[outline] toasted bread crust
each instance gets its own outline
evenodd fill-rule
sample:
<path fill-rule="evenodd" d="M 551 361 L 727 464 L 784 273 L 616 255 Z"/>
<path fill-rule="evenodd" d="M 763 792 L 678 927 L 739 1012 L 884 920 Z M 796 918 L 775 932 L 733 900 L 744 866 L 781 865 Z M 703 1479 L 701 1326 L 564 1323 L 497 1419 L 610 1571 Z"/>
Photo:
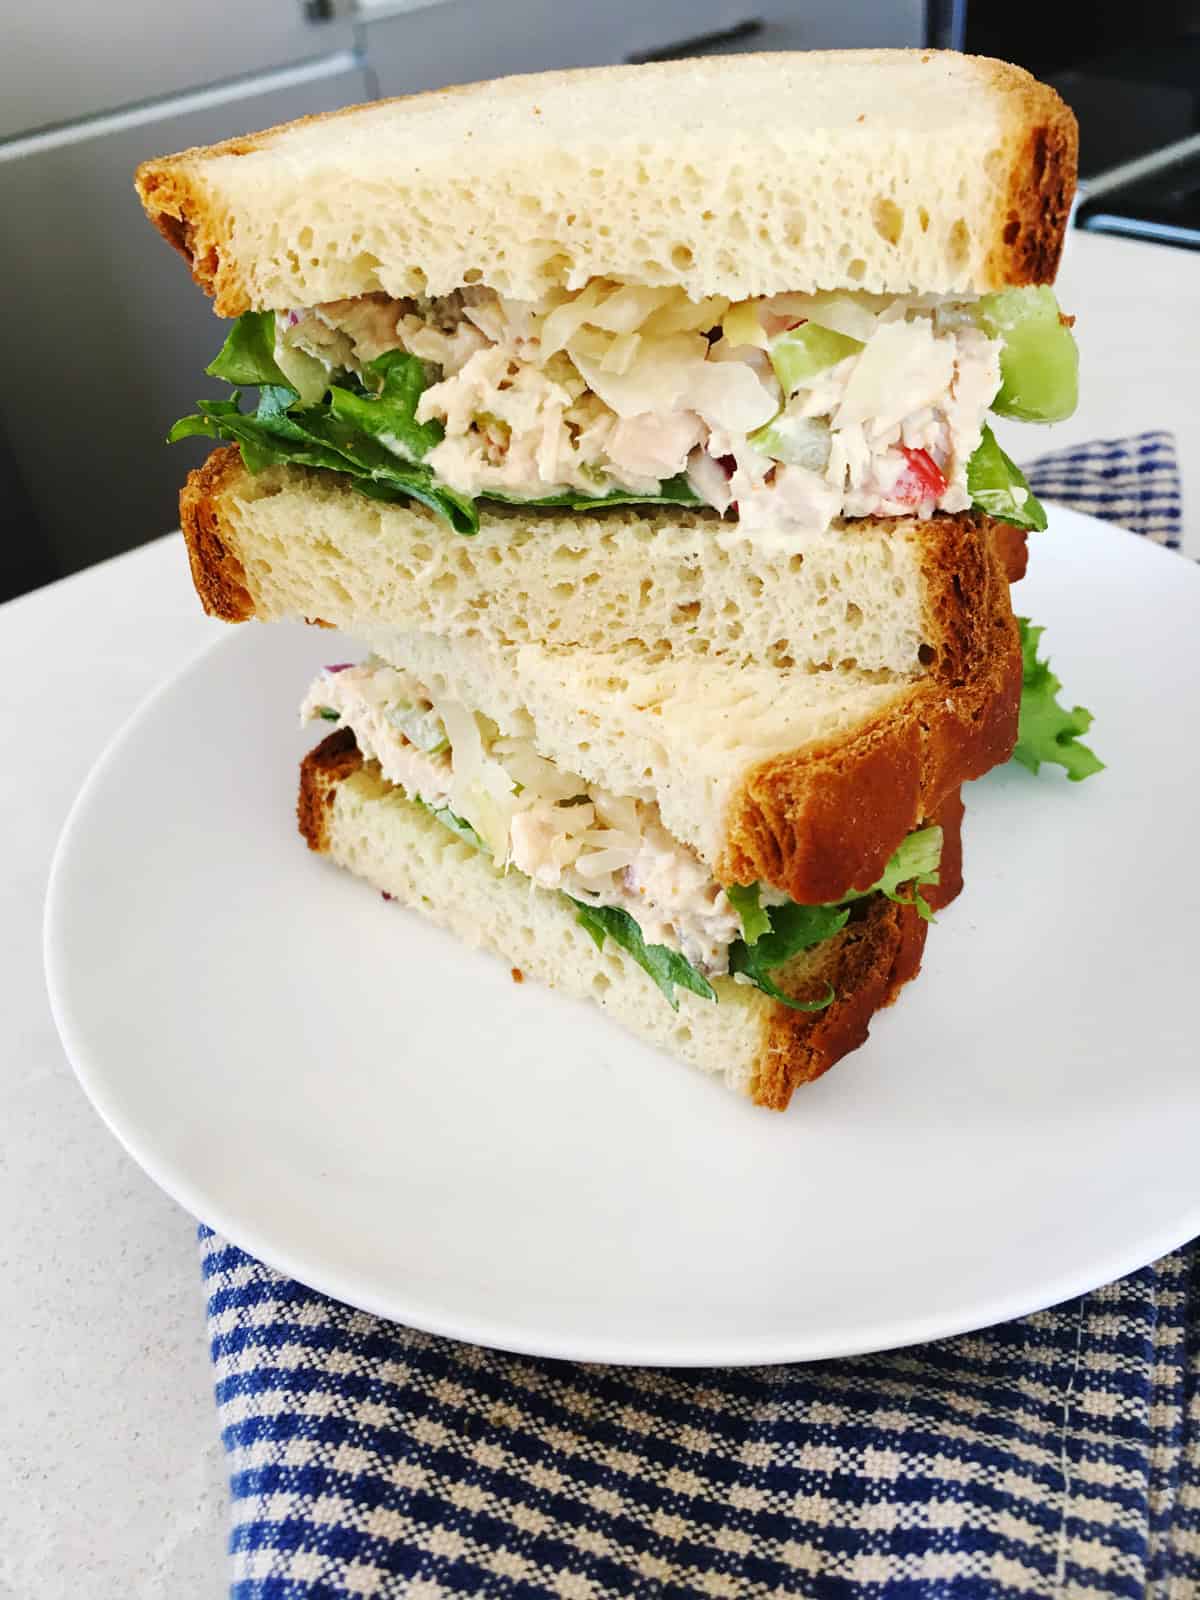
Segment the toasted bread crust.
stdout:
<path fill-rule="evenodd" d="M 806 1026 L 796 1026 L 797 1013 L 777 1004 L 764 1021 L 763 1046 L 752 1088 L 754 1103 L 776 1110 L 786 1110 L 794 1089 L 817 1078 L 866 1040 L 874 1013 L 894 1001 L 902 986 L 919 973 L 928 925 L 915 909 L 875 897 L 866 903 L 866 912 L 838 935 L 831 956 L 837 976 L 829 975 L 837 998 L 826 1010 L 806 1017 Z M 938 884 L 923 890 L 924 898 L 935 913 L 951 902 L 962 889 L 962 799 L 956 789 L 927 820 L 943 827 L 943 844 Z M 794 998 L 815 999 L 819 984 L 810 978 L 803 989 L 788 987 L 786 968 L 779 985 Z"/>
<path fill-rule="evenodd" d="M 950 793 L 1009 758 L 1016 740 L 1022 680 L 1020 643 L 1003 567 L 989 543 L 983 553 L 985 577 L 978 603 L 985 630 L 957 682 L 933 675 L 913 686 L 901 707 L 892 708 L 846 742 L 771 759 L 752 771 L 732 798 L 726 816 L 726 846 L 715 868 L 722 883 L 772 882 L 800 903 L 827 903 L 878 880 L 890 855 L 909 831 L 936 812 Z"/>
<path fill-rule="evenodd" d="M 928 664 L 931 675 L 946 685 L 958 684 L 974 673 L 986 658 L 992 643 L 988 628 L 989 596 L 996 579 L 999 550 L 996 522 L 978 512 L 955 514 L 937 512 L 928 524 L 923 571 L 926 589 L 924 634 L 927 640 L 938 640 L 935 657 Z"/>
<path fill-rule="evenodd" d="M 901 987 L 918 973 L 928 925 L 911 906 L 895 904 L 878 895 L 864 902 L 846 928 L 828 943 L 824 962 L 802 982 L 790 981 L 787 967 L 775 976 L 781 988 L 795 999 L 816 999 L 831 985 L 836 998 L 822 1012 L 800 1012 L 762 996 L 761 1045 L 749 1097 L 765 1109 L 786 1110 L 795 1088 L 820 1076 L 866 1040 L 873 1014 L 895 999 Z M 339 786 L 365 765 L 350 729 L 339 729 L 330 734 L 301 761 L 297 814 L 299 830 L 312 851 L 329 852 L 328 824 Z M 939 883 L 923 892 L 934 912 L 946 906 L 961 891 L 961 798 L 955 791 L 929 819 L 944 828 Z"/>
<path fill-rule="evenodd" d="M 1026 531 L 1009 524 L 993 521 L 990 525 L 990 536 L 999 563 L 1010 585 L 1021 580 L 1025 575 L 1028 563 L 1028 540 Z"/>
<path fill-rule="evenodd" d="M 222 496 L 244 470 L 238 446 L 228 445 L 215 450 L 201 467 L 190 472 L 180 495 L 180 521 L 188 552 L 192 578 L 206 614 L 234 623 L 248 620 L 255 615 L 255 604 L 246 584 L 246 571 L 230 546 L 222 510 Z"/>
<path fill-rule="evenodd" d="M 829 959 L 837 978 L 830 977 L 837 998 L 823 1011 L 806 1016 L 776 1004 L 763 1025 L 763 1046 L 750 1094 L 755 1104 L 774 1110 L 785 1111 L 796 1088 L 819 1077 L 867 1040 L 870 1022 L 877 1011 L 894 1000 L 902 985 L 918 973 L 926 936 L 926 925 L 914 911 L 881 899 L 837 936 L 837 950 Z"/>
<path fill-rule="evenodd" d="M 387 106 L 419 109 L 450 98 L 478 100 L 483 115 L 491 92 L 520 83 L 529 97 L 531 116 L 539 116 L 536 97 L 560 86 L 588 88 L 604 78 L 645 72 L 647 95 L 653 101 L 655 88 L 686 76 L 697 63 L 683 60 L 640 67 L 583 68 L 463 85 L 318 114 L 242 136 L 142 162 L 135 176 L 135 187 L 150 221 L 188 264 L 195 281 L 214 297 L 216 313 L 230 318 L 262 306 L 246 262 L 239 259 L 234 218 L 210 184 L 206 169 L 212 161 L 268 151 L 297 130 Z M 1052 282 L 1060 259 L 1077 167 L 1077 129 L 1073 115 L 1054 90 L 1009 63 L 973 57 L 956 58 L 978 74 L 979 93 L 992 92 L 1001 109 L 1001 146 L 994 186 L 995 203 L 959 220 L 964 250 L 970 234 L 981 242 L 974 255 L 982 274 L 981 289 Z M 830 58 L 855 54 L 918 58 L 928 64 L 942 53 L 928 51 L 828 52 Z M 853 280 L 825 283 L 823 287 L 855 288 Z M 769 59 L 749 54 L 736 58 L 741 64 Z M 400 264 L 424 269 L 422 261 Z"/>
<path fill-rule="evenodd" d="M 318 853 L 326 853 L 328 849 L 328 818 L 334 802 L 338 785 L 364 765 L 352 731 L 346 728 L 333 731 L 302 759 L 297 811 L 298 828 L 311 850 Z"/>
<path fill-rule="evenodd" d="M 1058 269 L 1077 180 L 1078 150 L 1078 125 L 1072 112 L 1054 91 L 1037 82 L 1027 94 L 1025 85 L 1013 84 L 1023 114 L 1018 122 L 1019 158 L 1010 165 L 996 241 L 986 263 L 995 281 L 1020 286 L 1053 282 Z"/>

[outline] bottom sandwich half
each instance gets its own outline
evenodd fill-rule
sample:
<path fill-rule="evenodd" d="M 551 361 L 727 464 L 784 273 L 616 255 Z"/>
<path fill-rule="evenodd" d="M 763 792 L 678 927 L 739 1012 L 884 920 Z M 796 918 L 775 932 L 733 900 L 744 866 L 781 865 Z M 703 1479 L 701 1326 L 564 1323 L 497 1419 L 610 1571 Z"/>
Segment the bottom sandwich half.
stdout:
<path fill-rule="evenodd" d="M 878 892 L 855 898 L 839 931 L 773 970 L 774 983 L 791 1005 L 729 975 L 712 980 L 713 999 L 678 988 L 670 1005 L 651 975 L 612 938 L 604 938 L 565 894 L 538 886 L 518 871 L 506 871 L 424 806 L 384 779 L 375 761 L 365 761 L 349 728 L 330 733 L 301 763 L 298 824 L 308 844 L 400 904 L 422 913 L 469 944 L 486 948 L 518 972 L 578 998 L 590 999 L 641 1038 L 723 1080 L 728 1087 L 761 1106 L 783 1110 L 797 1087 L 818 1077 L 866 1039 L 871 1019 L 919 969 L 928 925 L 916 901 L 935 911 L 950 902 L 961 888 L 961 798 L 953 791 L 926 821 L 942 830 L 939 874 L 911 903 Z"/>

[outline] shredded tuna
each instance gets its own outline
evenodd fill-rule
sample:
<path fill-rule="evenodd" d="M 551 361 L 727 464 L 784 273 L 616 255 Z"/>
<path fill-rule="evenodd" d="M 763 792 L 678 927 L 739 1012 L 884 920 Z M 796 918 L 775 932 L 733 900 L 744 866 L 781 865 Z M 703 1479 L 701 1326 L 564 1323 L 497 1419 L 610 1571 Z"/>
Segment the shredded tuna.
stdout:
<path fill-rule="evenodd" d="M 650 497 L 683 474 L 701 501 L 755 529 L 825 529 L 834 518 L 961 511 L 969 506 L 965 465 L 979 443 L 986 410 L 1000 387 L 999 344 L 974 325 L 970 300 L 866 295 L 784 295 L 731 307 L 722 299 L 693 304 L 678 290 L 652 290 L 594 280 L 577 293 L 558 291 L 540 304 L 513 301 L 476 286 L 436 300 L 392 300 L 378 294 L 280 315 L 280 339 L 327 366 L 357 371 L 385 350 L 404 349 L 428 364 L 436 379 L 422 394 L 417 418 L 441 424 L 445 436 L 425 459 L 440 479 L 463 494 L 534 500 L 567 493 L 593 498 L 615 491 Z M 810 321 L 862 346 L 810 378 L 790 397 L 782 393 L 768 350 L 771 338 Z M 811 448 L 782 461 L 750 441 L 767 424 L 782 424 Z M 910 451 L 924 452 L 945 483 L 940 494 L 931 490 L 938 476 L 912 471 Z"/>

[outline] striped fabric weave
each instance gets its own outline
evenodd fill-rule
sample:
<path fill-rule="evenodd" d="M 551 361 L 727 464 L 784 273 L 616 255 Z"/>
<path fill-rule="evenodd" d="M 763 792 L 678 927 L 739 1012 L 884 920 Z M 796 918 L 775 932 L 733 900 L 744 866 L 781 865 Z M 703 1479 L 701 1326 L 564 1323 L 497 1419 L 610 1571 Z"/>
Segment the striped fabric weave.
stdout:
<path fill-rule="evenodd" d="M 1149 431 L 1129 438 L 1099 441 L 1045 454 L 1024 470 L 1036 495 L 1115 523 L 1172 549 L 1179 548 L 1182 516 L 1181 488 L 1173 436 L 1166 431 Z"/>
<path fill-rule="evenodd" d="M 1120 1596 L 1183 1600 L 1200 1595 L 1200 1249 L 1193 1245 L 1112 1285 L 1052 1310 L 985 1331 L 898 1352 L 811 1365 L 695 1371 L 588 1366 L 512 1356 L 417 1332 L 357 1311 L 289 1281 L 201 1227 L 216 1396 L 231 1471 L 233 1600 L 438 1600 L 448 1596 L 601 1600 L 689 1600 L 696 1596 L 825 1600 L 990 1600 L 994 1597 Z M 1168 546 L 1179 544 L 1179 485 L 1169 435 L 1149 434 L 1048 457 L 1027 472 L 1035 492 L 1116 518 Z"/>

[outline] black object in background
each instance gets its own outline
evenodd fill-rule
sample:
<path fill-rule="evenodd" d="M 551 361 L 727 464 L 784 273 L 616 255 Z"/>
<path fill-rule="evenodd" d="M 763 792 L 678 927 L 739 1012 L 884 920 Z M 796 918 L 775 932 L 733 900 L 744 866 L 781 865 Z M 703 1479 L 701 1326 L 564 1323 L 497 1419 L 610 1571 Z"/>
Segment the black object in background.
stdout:
<path fill-rule="evenodd" d="M 1054 86 L 1073 109 L 1080 123 L 1080 173 L 1084 180 L 1200 131 L 1200 0 L 1149 0 L 1134 6 L 1127 0 L 1098 0 L 1086 5 L 1047 5 L 1044 0 L 969 0 L 964 40 L 967 51 L 1013 61 Z"/>
<path fill-rule="evenodd" d="M 2 428 L 0 428 L 0 603 L 61 576 Z"/>
<path fill-rule="evenodd" d="M 1189 148 L 1177 158 L 1139 176 L 1131 172 L 1128 180 L 1113 187 L 1100 187 L 1100 192 L 1084 199 L 1076 213 L 1077 225 L 1088 230 L 1151 240 L 1200 251 L 1200 136 L 1186 143 Z"/>

